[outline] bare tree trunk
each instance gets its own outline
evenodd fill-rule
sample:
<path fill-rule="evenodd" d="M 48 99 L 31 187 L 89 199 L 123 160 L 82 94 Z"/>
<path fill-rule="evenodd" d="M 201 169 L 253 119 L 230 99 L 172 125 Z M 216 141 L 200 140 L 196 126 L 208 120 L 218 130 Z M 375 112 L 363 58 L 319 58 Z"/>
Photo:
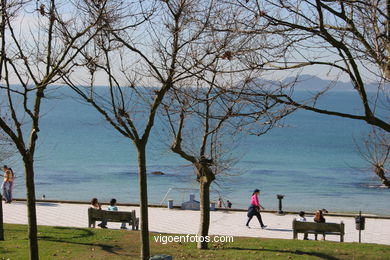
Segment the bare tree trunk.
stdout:
<path fill-rule="evenodd" d="M 4 231 L 3 227 L 4 229 L 3 224 L 3 214 L 2 199 L 3 201 L 2 196 L 0 192 L 0 241 L 4 241 Z"/>
<path fill-rule="evenodd" d="M 138 162 L 139 187 L 140 191 L 140 209 L 141 215 L 140 213 L 141 223 L 141 259 L 146 260 L 150 258 L 149 238 L 148 219 L 148 203 L 147 186 L 146 163 L 146 149 L 145 144 L 141 143 L 142 144 L 137 144 Z"/>
<path fill-rule="evenodd" d="M 210 222 L 210 182 L 206 181 L 202 178 L 199 180 L 200 198 L 200 223 L 198 236 L 200 237 L 197 246 L 198 249 L 208 249 L 208 243 L 206 239 L 208 235 Z"/>
<path fill-rule="evenodd" d="M 38 260 L 39 258 L 38 248 L 37 227 L 36 209 L 35 200 L 36 199 L 35 195 L 34 172 L 33 163 L 33 159 L 28 157 L 26 154 L 23 159 L 24 163 L 25 173 L 26 191 L 27 203 L 28 225 L 29 250 L 29 255 L 31 260 Z"/>
<path fill-rule="evenodd" d="M 1 2 L 1 26 L 0 30 L 1 38 L 1 51 L 0 56 L 1 54 L 0 61 L 0 78 L 2 81 L 3 71 L 3 63 L 5 59 L 5 50 L 4 52 L 5 46 L 5 26 L 6 18 L 5 20 L 6 10 L 6 2 L 7 1 L 3 0 Z M 4 241 L 4 236 L 3 217 L 3 210 L 2 203 L 3 197 L 2 199 L 1 190 L 0 195 L 0 241 Z"/>
<path fill-rule="evenodd" d="M 376 165 L 374 171 L 376 174 L 380 179 L 383 185 L 384 185 L 388 188 L 390 188 L 390 180 L 386 177 L 383 167 L 377 166 Z"/>

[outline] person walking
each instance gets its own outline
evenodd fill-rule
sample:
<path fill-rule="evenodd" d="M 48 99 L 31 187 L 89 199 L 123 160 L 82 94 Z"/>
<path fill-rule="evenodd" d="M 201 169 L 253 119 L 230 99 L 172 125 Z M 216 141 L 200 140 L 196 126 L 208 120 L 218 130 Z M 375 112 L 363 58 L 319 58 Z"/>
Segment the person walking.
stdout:
<path fill-rule="evenodd" d="M 263 209 L 264 211 L 264 207 L 261 206 L 259 202 L 258 196 L 260 192 L 260 190 L 259 189 L 255 189 L 252 195 L 251 200 L 251 204 L 249 208 L 248 209 L 248 215 L 247 213 L 248 219 L 246 225 L 250 229 L 249 224 L 254 215 L 255 216 L 256 216 L 259 222 L 262 229 L 266 228 L 267 226 L 263 224 L 262 218 L 260 214 L 260 209 Z"/>
<path fill-rule="evenodd" d="M 9 169 L 7 165 L 4 165 L 4 171 L 2 189 L 5 202 L 6 203 L 11 203 L 12 201 L 12 190 L 14 178 L 14 175 L 12 170 L 10 167 Z"/>

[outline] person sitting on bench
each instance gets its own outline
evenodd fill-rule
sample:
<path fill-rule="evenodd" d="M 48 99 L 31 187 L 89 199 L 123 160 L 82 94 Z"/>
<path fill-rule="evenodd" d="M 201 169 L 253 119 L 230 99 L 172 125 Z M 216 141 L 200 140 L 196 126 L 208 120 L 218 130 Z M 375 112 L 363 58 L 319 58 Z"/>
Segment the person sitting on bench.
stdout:
<path fill-rule="evenodd" d="M 101 207 L 101 204 L 99 203 L 97 198 L 92 198 L 91 203 L 92 208 L 94 208 L 99 210 L 103 209 Z M 101 220 L 103 221 L 99 224 L 97 225 L 102 228 L 107 228 L 107 221 L 105 220 Z"/>
<path fill-rule="evenodd" d="M 300 211 L 299 214 L 299 218 L 295 219 L 298 221 L 302 222 L 306 222 L 305 213 L 304 211 Z M 308 233 L 304 233 L 304 240 L 308 240 Z"/>
<path fill-rule="evenodd" d="M 107 209 L 110 211 L 118 211 L 118 207 L 116 206 L 116 202 L 117 202 L 115 198 L 113 198 L 112 200 L 111 198 L 110 205 Z M 126 222 L 122 222 L 121 229 L 127 229 L 126 226 Z"/>
<path fill-rule="evenodd" d="M 318 210 L 315 215 L 314 220 L 314 222 L 319 223 L 325 223 L 325 219 L 323 215 L 323 212 L 327 213 L 328 211 L 325 209 L 321 209 L 323 210 Z M 325 234 L 323 234 L 323 236 L 322 240 L 325 240 Z M 315 234 L 315 240 L 317 240 L 317 234 Z"/>

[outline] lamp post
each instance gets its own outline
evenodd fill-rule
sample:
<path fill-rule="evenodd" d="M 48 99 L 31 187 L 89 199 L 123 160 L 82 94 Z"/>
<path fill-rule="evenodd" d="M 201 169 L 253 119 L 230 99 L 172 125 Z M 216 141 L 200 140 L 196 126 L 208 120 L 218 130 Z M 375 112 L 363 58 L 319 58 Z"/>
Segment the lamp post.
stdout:
<path fill-rule="evenodd" d="M 279 215 L 284 215 L 284 212 L 282 210 L 282 199 L 283 199 L 285 195 L 278 194 L 277 196 L 276 194 L 278 201 L 279 199 L 279 209 L 277 213 Z"/>

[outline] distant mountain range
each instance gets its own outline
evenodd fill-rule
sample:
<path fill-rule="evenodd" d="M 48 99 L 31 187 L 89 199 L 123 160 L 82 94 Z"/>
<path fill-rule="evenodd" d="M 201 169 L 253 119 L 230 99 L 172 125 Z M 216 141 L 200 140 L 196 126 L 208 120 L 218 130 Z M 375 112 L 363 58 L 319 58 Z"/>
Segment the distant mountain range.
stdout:
<path fill-rule="evenodd" d="M 295 90 L 300 91 L 312 91 L 314 92 L 323 90 L 327 87 L 332 86 L 328 91 L 354 91 L 353 85 L 349 82 L 340 82 L 342 81 L 333 82 L 329 80 L 322 79 L 312 75 L 301 75 L 298 80 L 298 81 L 294 87 Z M 366 86 L 366 92 L 376 92 L 379 85 L 372 83 L 367 83 Z M 285 83 L 289 82 L 295 78 L 288 78 L 284 80 Z"/>

